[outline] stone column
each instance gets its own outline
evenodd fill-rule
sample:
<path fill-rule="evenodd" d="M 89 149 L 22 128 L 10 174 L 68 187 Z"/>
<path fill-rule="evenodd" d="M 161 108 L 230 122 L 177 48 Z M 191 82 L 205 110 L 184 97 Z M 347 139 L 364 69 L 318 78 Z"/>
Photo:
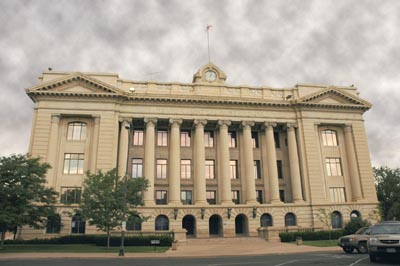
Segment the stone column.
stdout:
<path fill-rule="evenodd" d="M 120 135 L 119 142 L 119 147 L 118 168 L 118 175 L 121 176 L 125 176 L 127 173 L 127 168 L 126 170 L 127 165 L 128 155 L 129 143 L 130 125 L 129 121 L 125 119 L 121 121 Z"/>
<path fill-rule="evenodd" d="M 204 134 L 204 127 L 208 120 L 199 120 L 195 119 L 194 122 L 195 127 L 194 148 L 194 153 L 195 151 L 194 158 L 194 197 L 196 205 L 207 205 L 206 196 L 206 191 L 205 168 L 205 157 Z"/>
<path fill-rule="evenodd" d="M 182 119 L 169 119 L 170 127 L 170 131 L 169 154 L 169 177 L 168 175 L 169 183 L 169 197 L 168 197 L 170 205 L 181 205 L 180 196 L 180 126 L 182 123 Z"/>
<path fill-rule="evenodd" d="M 47 176 L 49 179 L 49 183 L 53 185 L 54 188 L 56 185 L 56 178 L 57 174 L 56 167 L 56 161 L 58 157 L 57 155 L 58 145 L 59 147 L 58 142 L 60 115 L 51 115 L 51 123 L 50 134 L 48 150 L 48 154 L 47 161 L 51 166 L 51 167 L 48 171 Z"/>
<path fill-rule="evenodd" d="M 290 173 L 292 189 L 292 198 L 293 202 L 299 202 L 303 201 L 301 182 L 301 177 L 300 172 L 298 152 L 295 131 L 295 127 L 292 123 L 287 125 L 288 148 L 289 155 Z"/>
<path fill-rule="evenodd" d="M 100 121 L 100 117 L 97 116 L 93 118 L 93 128 L 91 144 L 91 152 L 90 171 L 93 173 L 97 172 L 96 171 L 97 150 L 98 146 L 99 128 Z M 89 134 L 89 132 L 86 133 Z"/>
<path fill-rule="evenodd" d="M 273 128 L 276 127 L 276 123 L 265 122 L 264 126 L 266 134 L 267 154 L 267 166 L 269 181 L 271 199 L 270 203 L 281 203 L 279 192 L 279 183 L 277 165 L 276 152 L 274 134 Z"/>
<path fill-rule="evenodd" d="M 228 128 L 231 123 L 231 121 L 218 120 L 219 132 L 219 143 L 218 147 L 219 147 L 218 151 L 220 160 L 221 178 L 222 189 L 221 190 L 221 198 L 220 205 L 231 205 L 232 203 L 231 181 L 230 174 L 230 164 L 229 147 L 229 143 Z"/>
<path fill-rule="evenodd" d="M 253 146 L 251 134 L 251 128 L 256 123 L 247 121 L 243 121 L 242 124 L 244 144 L 244 162 L 245 174 L 246 196 L 246 204 L 258 204 L 256 197 L 255 179 L 254 172 L 254 165 Z"/>
<path fill-rule="evenodd" d="M 147 189 L 144 193 L 144 202 L 145 206 L 151 206 L 155 205 L 154 198 L 154 190 L 155 168 L 155 126 L 157 122 L 157 118 L 145 118 L 144 121 L 146 125 L 145 138 L 145 144 L 144 149 L 145 147 L 144 162 L 144 176 L 148 181 L 148 185 L 149 185 Z"/>
<path fill-rule="evenodd" d="M 351 125 L 346 125 L 344 129 L 345 135 L 345 143 L 348 162 L 351 186 L 352 196 L 352 200 L 355 201 L 361 200 L 363 198 L 362 195 L 360 183 L 360 179 L 357 168 L 357 161 L 356 156 L 353 139 L 353 133 Z"/>

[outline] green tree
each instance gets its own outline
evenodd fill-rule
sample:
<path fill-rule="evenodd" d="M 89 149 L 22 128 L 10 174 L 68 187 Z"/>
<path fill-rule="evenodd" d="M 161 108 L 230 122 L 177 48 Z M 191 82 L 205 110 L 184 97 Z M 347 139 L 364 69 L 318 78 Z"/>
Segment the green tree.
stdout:
<path fill-rule="evenodd" d="M 385 220 L 390 220 L 394 218 L 400 219 L 400 168 L 393 169 L 386 167 L 381 167 L 379 168 L 374 168 L 374 176 L 377 190 L 377 194 L 379 202 L 382 215 Z"/>
<path fill-rule="evenodd" d="M 95 225 L 97 229 L 107 233 L 107 247 L 109 247 L 110 239 L 110 233 L 115 227 L 120 226 L 123 219 L 125 187 L 126 189 L 126 208 L 128 216 L 138 215 L 135 207 L 143 204 L 142 197 L 142 193 L 147 187 L 147 181 L 143 178 L 128 178 L 126 182 L 117 175 L 115 169 L 103 173 L 100 171 L 94 174 L 87 172 L 87 177 L 84 181 L 84 189 L 82 195 L 80 206 L 80 212 L 91 225 Z"/>
<path fill-rule="evenodd" d="M 317 215 L 318 219 L 328 228 L 329 234 L 329 239 L 331 239 L 332 221 L 332 212 L 324 208 L 320 208 L 319 211 L 319 213 Z"/>
<path fill-rule="evenodd" d="M 52 188 L 46 187 L 46 180 L 45 175 L 50 166 L 49 164 L 40 162 L 40 158 L 33 158 L 26 155 L 12 155 L 8 157 L 0 157 L 0 218 L 1 240 L 0 249 L 4 248 L 4 243 L 5 233 L 23 225 L 28 225 L 37 228 L 43 228 L 49 216 L 55 215 L 55 209 L 54 204 L 56 201 L 57 193 Z"/>
<path fill-rule="evenodd" d="M 353 234 L 358 230 L 363 227 L 367 227 L 372 225 L 371 224 L 368 220 L 362 220 L 361 218 L 357 217 L 353 218 L 352 217 L 348 223 L 347 222 L 343 230 L 343 235 L 349 235 Z"/>

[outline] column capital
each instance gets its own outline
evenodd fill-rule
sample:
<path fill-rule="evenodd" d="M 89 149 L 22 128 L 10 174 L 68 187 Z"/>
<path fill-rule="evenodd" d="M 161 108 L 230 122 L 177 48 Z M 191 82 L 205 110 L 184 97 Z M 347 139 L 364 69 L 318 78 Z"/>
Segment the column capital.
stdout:
<path fill-rule="evenodd" d="M 60 120 L 60 114 L 52 114 L 51 117 L 51 123 L 55 123 L 58 124 Z"/>
<path fill-rule="evenodd" d="M 350 124 L 346 124 L 345 123 L 344 128 L 345 133 L 352 133 L 353 129 L 352 130 L 352 125 Z"/>
<path fill-rule="evenodd" d="M 94 123 L 95 125 L 99 125 L 100 121 L 100 116 L 93 116 Z"/>
<path fill-rule="evenodd" d="M 293 123 L 286 123 L 285 127 L 287 128 L 285 129 L 294 129 L 298 127 L 297 124 Z"/>
<path fill-rule="evenodd" d="M 218 123 L 218 127 L 220 127 L 224 126 L 229 127 L 231 125 L 231 121 L 229 120 L 219 120 Z"/>
<path fill-rule="evenodd" d="M 205 126 L 207 124 L 207 120 L 205 119 L 196 119 L 195 118 L 194 123 L 196 126 L 200 125 Z"/>
<path fill-rule="evenodd" d="M 277 126 L 277 123 L 276 122 L 266 121 L 265 123 L 264 121 L 263 127 L 266 129 L 270 127 L 272 127 L 272 128 Z"/>
<path fill-rule="evenodd" d="M 248 127 L 252 127 L 256 124 L 255 123 L 254 121 L 242 121 L 241 126 L 243 128 Z"/>
<path fill-rule="evenodd" d="M 171 119 L 173 118 L 169 119 L 169 124 L 170 122 L 171 126 L 175 125 L 180 126 L 182 124 L 183 120 L 181 119 Z"/>
<path fill-rule="evenodd" d="M 147 117 L 145 118 L 144 119 L 145 124 L 149 124 L 148 123 L 152 124 L 156 124 L 158 120 L 156 119 L 158 118 Z"/>

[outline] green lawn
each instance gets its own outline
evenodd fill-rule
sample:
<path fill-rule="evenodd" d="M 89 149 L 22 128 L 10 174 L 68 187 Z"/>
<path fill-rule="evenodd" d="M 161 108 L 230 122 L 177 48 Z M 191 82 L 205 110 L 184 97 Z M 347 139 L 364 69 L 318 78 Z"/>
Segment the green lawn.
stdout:
<path fill-rule="evenodd" d="M 118 253 L 120 247 L 111 247 L 108 249 L 105 247 L 101 247 L 93 245 L 87 244 L 61 244 L 57 245 L 41 244 L 19 244 L 17 245 L 5 245 L 5 249 L 1 250 L 0 249 L 0 253 Z M 151 253 L 153 252 L 162 253 L 169 249 L 169 247 L 157 247 L 155 252 L 154 247 L 148 246 L 130 246 L 125 248 L 125 253 Z"/>
<path fill-rule="evenodd" d="M 338 242 L 338 240 L 336 239 L 334 240 L 320 240 L 304 241 L 303 239 L 303 245 L 313 246 L 318 247 L 332 247 L 337 246 Z M 290 243 L 296 244 L 296 242 L 292 242 Z"/>

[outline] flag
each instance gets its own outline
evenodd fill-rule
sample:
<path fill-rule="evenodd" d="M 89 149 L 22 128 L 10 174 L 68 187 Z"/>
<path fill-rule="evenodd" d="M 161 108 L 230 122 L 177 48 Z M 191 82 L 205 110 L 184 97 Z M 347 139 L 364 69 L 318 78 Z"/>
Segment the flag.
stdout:
<path fill-rule="evenodd" d="M 207 32 L 214 26 L 207 24 L 206 28 L 206 32 Z"/>

